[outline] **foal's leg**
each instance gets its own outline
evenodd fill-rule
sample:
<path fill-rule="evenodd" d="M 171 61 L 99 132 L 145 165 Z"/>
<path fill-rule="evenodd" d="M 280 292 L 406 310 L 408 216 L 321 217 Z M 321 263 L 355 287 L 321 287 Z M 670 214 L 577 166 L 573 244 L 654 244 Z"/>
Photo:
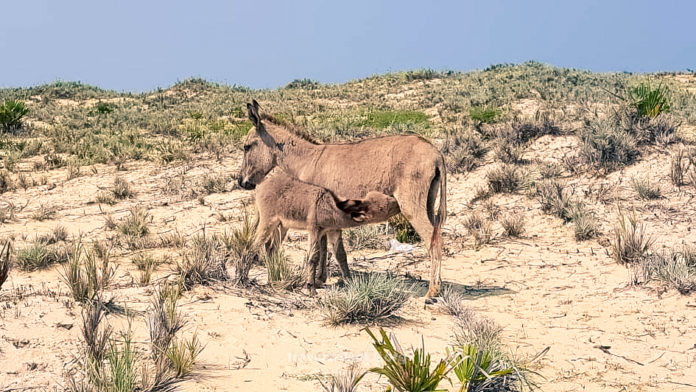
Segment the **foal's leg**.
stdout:
<path fill-rule="evenodd" d="M 318 245 L 319 247 L 319 261 L 317 274 L 316 279 L 319 283 L 326 283 L 328 275 L 327 256 L 327 235 L 323 235 L 320 240 Z"/>
<path fill-rule="evenodd" d="M 347 256 L 344 247 L 342 237 L 342 231 L 338 230 L 327 233 L 328 239 L 331 245 L 333 253 L 340 267 L 343 279 L 347 280 L 351 279 L 351 273 L 348 266 L 347 261 Z"/>
<path fill-rule="evenodd" d="M 309 274 L 307 286 L 310 294 L 312 295 L 316 294 L 316 281 L 317 269 L 319 261 L 320 255 L 319 246 L 321 233 L 317 229 L 313 229 L 309 231 L 309 252 L 307 258 L 306 268 L 308 269 L 308 274 Z"/>

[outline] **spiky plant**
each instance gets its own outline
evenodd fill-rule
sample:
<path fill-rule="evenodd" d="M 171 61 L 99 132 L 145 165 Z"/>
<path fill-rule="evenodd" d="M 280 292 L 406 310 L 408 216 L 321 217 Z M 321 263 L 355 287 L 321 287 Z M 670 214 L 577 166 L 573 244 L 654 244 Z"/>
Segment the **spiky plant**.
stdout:
<path fill-rule="evenodd" d="M 425 351 L 424 341 L 421 348 L 414 349 L 412 356 L 407 356 L 401 348 L 396 338 L 393 334 L 389 337 L 384 329 L 380 328 L 380 340 L 370 329 L 366 328 L 366 332 L 373 339 L 373 346 L 384 362 L 384 366 L 371 368 L 369 371 L 385 376 L 390 384 L 399 392 L 414 392 L 445 391 L 437 387 L 452 369 L 449 357 L 442 359 L 431 370 L 431 355 Z"/>

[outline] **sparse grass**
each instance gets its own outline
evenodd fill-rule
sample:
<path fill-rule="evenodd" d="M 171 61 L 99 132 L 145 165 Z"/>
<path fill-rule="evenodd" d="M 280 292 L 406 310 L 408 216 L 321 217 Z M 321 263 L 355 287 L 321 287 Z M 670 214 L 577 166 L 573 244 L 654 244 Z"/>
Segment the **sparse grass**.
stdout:
<path fill-rule="evenodd" d="M 457 130 L 447 132 L 447 136 L 444 143 L 440 149 L 444 156 L 448 170 L 455 173 L 466 172 L 470 171 L 477 166 L 488 150 L 486 143 L 477 132 L 471 131 L 463 131 Z"/>
<path fill-rule="evenodd" d="M 113 205 L 117 203 L 117 201 L 112 192 L 101 192 L 97 195 L 96 201 L 100 204 Z"/>
<path fill-rule="evenodd" d="M 546 181 L 541 181 L 536 184 L 536 192 L 537 200 L 540 202 L 542 211 L 549 214 L 556 216 L 566 221 L 570 220 L 570 211 L 569 211 L 571 204 L 570 198 L 564 186 L 559 182 L 555 180 L 544 180 Z"/>
<path fill-rule="evenodd" d="M 228 234 L 226 233 L 220 236 L 219 240 L 224 246 L 229 255 L 234 273 L 232 280 L 235 285 L 245 285 L 249 283 L 249 272 L 253 264 L 258 258 L 258 249 L 254 249 L 254 243 L 256 232 L 256 228 L 251 217 L 245 208 L 243 211 L 243 221 Z"/>
<path fill-rule="evenodd" d="M 518 190 L 524 181 L 523 174 L 519 168 L 514 165 L 508 164 L 502 164 L 490 170 L 486 174 L 486 176 L 490 190 L 494 193 L 512 193 Z"/>
<path fill-rule="evenodd" d="M 637 194 L 640 198 L 646 200 L 650 200 L 659 199 L 662 195 L 661 191 L 658 185 L 651 184 L 648 178 L 633 178 L 632 183 L 633 187 Z"/>
<path fill-rule="evenodd" d="M 473 317 L 473 310 L 465 305 L 464 301 L 465 297 L 460 292 L 456 291 L 449 286 L 446 286 L 442 292 L 442 296 L 439 305 L 449 314 L 458 319 L 467 320 Z"/>
<path fill-rule="evenodd" d="M 463 223 L 469 235 L 474 241 L 474 246 L 477 250 L 483 245 L 490 243 L 493 235 L 491 221 L 479 213 L 474 212 L 466 216 Z"/>
<path fill-rule="evenodd" d="M 201 180 L 200 186 L 204 190 L 204 194 L 223 193 L 228 191 L 228 185 L 235 179 L 234 176 L 223 174 L 219 174 L 215 175 L 205 174 Z"/>
<path fill-rule="evenodd" d="M 364 323 L 368 324 L 375 323 L 391 318 L 404 305 L 412 290 L 410 286 L 398 279 L 382 274 L 374 274 L 356 275 L 341 288 L 334 287 L 327 289 L 320 299 L 319 304 L 325 319 L 330 325 L 337 325 L 347 323 Z"/>
<path fill-rule="evenodd" d="M 202 352 L 203 347 L 195 333 L 190 339 L 181 339 L 173 338 L 166 351 L 166 355 L 172 365 L 174 372 L 174 377 L 181 378 L 188 376 L 191 372 L 197 357 Z"/>
<path fill-rule="evenodd" d="M 125 180 L 124 178 L 120 177 L 115 177 L 113 185 L 111 192 L 115 198 L 121 200 L 134 197 L 136 193 L 132 189 L 130 183 Z"/>
<path fill-rule="evenodd" d="M 525 229 L 525 220 L 523 215 L 518 213 L 512 213 L 503 217 L 500 222 L 503 227 L 505 234 L 509 237 L 520 237 L 524 233 Z"/>
<path fill-rule="evenodd" d="M 696 290 L 696 254 L 693 248 L 685 247 L 681 251 L 659 252 L 641 258 L 638 263 L 634 268 L 634 283 L 644 283 L 655 280 L 663 283 L 674 288 L 682 294 L 688 294 Z"/>
<path fill-rule="evenodd" d="M 573 202 L 570 207 L 569 218 L 573 224 L 575 237 L 577 241 L 582 241 L 597 237 L 599 235 L 599 231 L 596 216 L 581 202 Z"/>
<path fill-rule="evenodd" d="M 561 176 L 563 169 L 561 165 L 553 163 L 544 163 L 539 165 L 539 174 L 542 179 L 553 179 Z"/>
<path fill-rule="evenodd" d="M 89 249 L 85 250 L 81 242 L 77 242 L 74 247 L 67 264 L 63 270 L 62 277 L 67 285 L 74 300 L 83 303 L 94 300 L 101 295 L 102 291 L 110 285 L 115 276 L 116 267 L 110 260 L 110 253 L 100 245 L 96 245 Z"/>
<path fill-rule="evenodd" d="M 141 286 L 145 286 L 149 284 L 151 280 L 152 275 L 154 271 L 160 263 L 160 261 L 149 255 L 139 253 L 131 260 L 136 267 L 140 274 L 139 277 L 139 282 Z"/>
<path fill-rule="evenodd" d="M 367 328 L 366 331 L 373 341 L 373 346 L 384 362 L 384 366 L 371 368 L 370 371 L 386 377 L 388 381 L 397 391 L 412 392 L 419 392 L 438 391 L 437 387 L 452 369 L 449 364 L 450 358 L 441 359 L 431 370 L 431 355 L 426 352 L 424 344 L 421 348 L 414 349 L 412 355 L 408 356 L 401 348 L 399 343 L 394 335 L 388 336 L 386 332 L 380 328 L 380 339 Z"/>
<path fill-rule="evenodd" d="M 338 374 L 331 374 L 326 384 L 320 379 L 318 379 L 324 392 L 358 392 L 358 385 L 366 374 L 357 363 L 351 363 L 345 371 Z"/>
<path fill-rule="evenodd" d="M 428 123 L 428 118 L 424 113 L 415 111 L 395 110 L 391 111 L 387 110 L 374 110 L 366 113 L 361 120 L 357 121 L 353 126 L 361 127 L 365 127 L 377 129 L 382 129 L 394 126 L 409 124 L 418 125 L 423 125 Z"/>
<path fill-rule="evenodd" d="M 379 249 L 384 248 L 386 242 L 384 225 L 364 225 L 348 229 L 343 231 L 343 237 L 344 239 L 352 250 L 373 249 Z"/>
<path fill-rule="evenodd" d="M 20 269 L 27 271 L 32 271 L 45 268 L 58 263 L 63 263 L 69 260 L 70 252 L 65 244 L 47 245 L 40 242 L 36 242 L 18 250 L 15 257 L 17 265 Z"/>
<path fill-rule="evenodd" d="M 136 206 L 129 209 L 129 215 L 115 226 L 119 232 L 126 236 L 140 238 L 149 234 L 149 225 L 152 221 L 152 217 L 144 207 L 140 206 Z"/>
<path fill-rule="evenodd" d="M 177 264 L 177 272 L 185 289 L 191 289 L 193 286 L 201 284 L 206 285 L 229 279 L 226 264 L 228 254 L 224 245 L 215 237 L 211 237 L 203 235 L 198 235 L 193 240 L 182 261 Z"/>
<path fill-rule="evenodd" d="M 267 270 L 269 284 L 276 289 L 288 289 L 290 290 L 301 286 L 303 279 L 302 268 L 294 267 L 291 265 L 288 258 L 279 246 L 275 251 L 270 254 L 263 252 L 262 258 Z"/>
<path fill-rule="evenodd" d="M 55 207 L 42 204 L 32 214 L 32 219 L 38 221 L 42 221 L 52 219 L 55 215 L 57 211 Z"/>
<path fill-rule="evenodd" d="M 692 158 L 693 154 L 690 150 L 685 150 L 684 148 L 680 148 L 676 154 L 672 155 L 670 167 L 671 167 L 670 176 L 673 185 L 679 187 L 685 184 L 685 175 L 688 175 L 689 169 L 693 166 L 693 162 Z"/>
<path fill-rule="evenodd" d="M 596 117 L 588 120 L 580 132 L 581 145 L 580 156 L 583 162 L 600 170 L 610 171 L 633 162 L 639 154 L 637 138 L 632 132 L 631 120 L 621 113 L 606 117 Z"/>
<path fill-rule="evenodd" d="M 638 263 L 645 257 L 646 257 L 654 242 L 653 238 L 646 233 L 644 224 L 638 222 L 638 219 L 634 211 L 630 214 L 625 214 L 620 210 L 618 214 L 618 222 L 615 226 L 611 245 L 612 255 L 615 260 L 620 264 L 633 264 Z"/>

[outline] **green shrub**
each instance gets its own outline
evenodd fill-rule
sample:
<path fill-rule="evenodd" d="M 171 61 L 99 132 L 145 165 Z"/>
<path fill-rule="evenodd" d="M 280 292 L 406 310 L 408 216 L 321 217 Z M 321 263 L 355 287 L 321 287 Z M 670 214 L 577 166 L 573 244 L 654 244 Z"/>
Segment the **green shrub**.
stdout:
<path fill-rule="evenodd" d="M 354 124 L 359 127 L 365 127 L 378 129 L 382 129 L 397 125 L 410 124 L 419 125 L 428 123 L 428 116 L 421 112 L 401 110 L 389 111 L 378 110 L 374 111 L 371 111 L 366 114 L 364 119 Z"/>
<path fill-rule="evenodd" d="M 24 102 L 10 99 L 5 99 L 0 107 L 0 126 L 4 132 L 7 132 L 21 128 L 22 124 L 22 119 L 29 111 Z"/>
<path fill-rule="evenodd" d="M 472 107 L 469 112 L 469 116 L 474 122 L 481 123 L 492 123 L 496 122 L 499 117 L 502 113 L 500 110 L 494 108 L 482 107 Z"/>
<path fill-rule="evenodd" d="M 431 355 L 425 351 L 425 346 L 413 350 L 412 356 L 407 356 L 402 350 L 395 336 L 389 337 L 385 331 L 380 328 L 380 340 L 368 328 L 366 331 L 373 341 L 373 346 L 384 362 L 384 366 L 371 368 L 370 371 L 386 377 L 388 381 L 397 391 L 412 392 L 419 392 L 438 391 L 438 386 L 452 369 L 448 365 L 450 358 L 441 359 L 431 370 Z"/>
<path fill-rule="evenodd" d="M 655 118 L 660 114 L 670 112 L 671 108 L 668 96 L 669 92 L 667 88 L 661 84 L 654 88 L 651 87 L 650 83 L 640 83 L 639 85 L 629 90 L 630 102 L 637 112 L 640 117 L 648 117 Z"/>

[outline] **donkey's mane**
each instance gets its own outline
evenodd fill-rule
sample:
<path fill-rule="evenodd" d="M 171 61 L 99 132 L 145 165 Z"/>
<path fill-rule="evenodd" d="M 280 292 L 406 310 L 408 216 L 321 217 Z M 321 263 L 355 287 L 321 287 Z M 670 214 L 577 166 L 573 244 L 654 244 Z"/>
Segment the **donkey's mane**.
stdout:
<path fill-rule="evenodd" d="M 320 144 L 309 134 L 309 133 L 304 127 L 294 124 L 283 121 L 272 115 L 262 114 L 261 119 L 275 125 L 282 127 L 294 135 L 299 137 L 304 140 L 316 145 Z"/>

